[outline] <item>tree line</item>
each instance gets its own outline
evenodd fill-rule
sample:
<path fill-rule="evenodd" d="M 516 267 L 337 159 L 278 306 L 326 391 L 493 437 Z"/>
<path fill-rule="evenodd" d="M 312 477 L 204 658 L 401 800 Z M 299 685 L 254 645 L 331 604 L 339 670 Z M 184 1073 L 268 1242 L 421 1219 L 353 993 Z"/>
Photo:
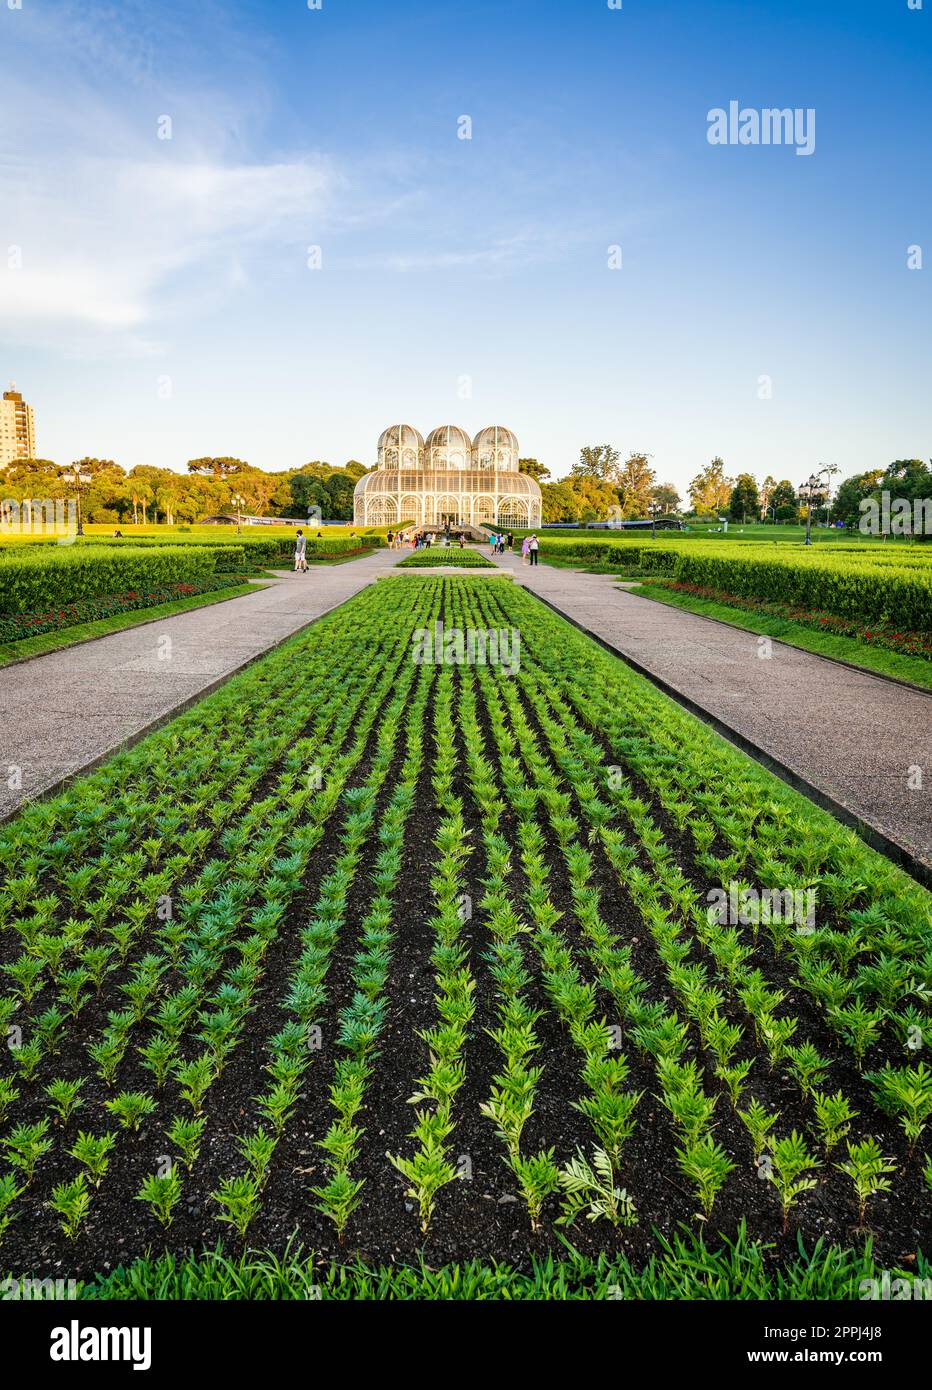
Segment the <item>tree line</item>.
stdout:
<path fill-rule="evenodd" d="M 797 485 L 788 479 L 777 480 L 770 474 L 760 482 L 748 471 L 729 477 L 723 458 L 715 457 L 694 476 L 687 489 L 689 504 L 686 508 L 674 484 L 659 482 L 648 453 L 633 451 L 623 460 L 619 450 L 608 444 L 583 447 L 568 476 L 556 482 L 547 481 L 550 472 L 533 459 L 520 460 L 522 470 L 534 475 L 542 487 L 544 522 L 620 519 L 646 519 L 653 515 L 680 515 L 694 517 L 720 517 L 743 523 L 797 523 L 805 513 Z M 812 509 L 814 517 L 853 525 L 861 518 L 860 503 L 866 497 L 879 498 L 882 492 L 912 500 L 932 498 L 932 467 L 923 460 L 899 460 L 847 479 L 840 484 L 832 500 Z"/>
<path fill-rule="evenodd" d="M 234 497 L 241 497 L 244 514 L 304 518 L 311 506 L 318 506 L 325 520 L 352 521 L 355 483 L 368 469 L 354 459 L 339 467 L 317 460 L 296 469 L 271 474 L 233 457 L 190 459 L 186 474 L 142 464 L 126 470 L 112 460 L 85 457 L 65 467 L 41 458 L 10 462 L 0 475 L 3 498 L 18 502 L 39 498 L 57 499 L 74 496 L 75 488 L 69 477 L 77 466 L 90 480 L 81 497 L 84 519 L 97 524 L 193 523 L 209 515 L 235 512 Z"/>
<path fill-rule="evenodd" d="M 17 502 L 38 498 L 57 499 L 75 495 L 68 476 L 77 467 L 91 479 L 82 497 L 84 517 L 92 523 L 117 525 L 132 522 L 193 523 L 209 515 L 236 511 L 233 497 L 241 496 L 246 514 L 302 518 L 316 505 L 326 520 L 352 521 L 354 484 L 370 469 L 354 459 L 339 467 L 319 460 L 283 472 L 267 472 L 235 457 L 221 456 L 190 459 L 186 473 L 140 464 L 127 471 L 111 459 L 84 458 L 64 467 L 44 458 L 15 461 L 0 471 L 2 498 Z M 633 451 L 625 459 L 610 443 L 583 447 L 568 476 L 552 482 L 550 471 L 535 458 L 520 458 L 518 467 L 541 484 L 544 522 L 647 518 L 654 515 L 728 518 L 736 522 L 797 522 L 803 514 L 796 484 L 767 475 L 760 483 L 748 471 L 730 477 L 720 456 L 706 464 L 688 485 L 688 508 L 673 483 L 659 482 L 648 453 Z M 818 508 L 819 519 L 857 524 L 862 499 L 888 493 L 913 501 L 932 497 L 932 468 L 924 460 L 900 460 L 847 478 L 840 484 L 830 505 Z"/>

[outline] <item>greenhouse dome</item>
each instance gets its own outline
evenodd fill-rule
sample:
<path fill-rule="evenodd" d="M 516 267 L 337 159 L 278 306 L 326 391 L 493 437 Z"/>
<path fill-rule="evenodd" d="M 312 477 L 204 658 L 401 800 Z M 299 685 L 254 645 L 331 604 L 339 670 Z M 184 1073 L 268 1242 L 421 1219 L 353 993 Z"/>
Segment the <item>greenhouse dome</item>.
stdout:
<path fill-rule="evenodd" d="M 474 465 L 480 469 L 491 471 L 518 471 L 518 442 L 516 436 L 507 428 L 500 426 L 488 426 L 478 433 L 473 443 L 473 451 Z"/>
<path fill-rule="evenodd" d="M 426 440 L 410 425 L 392 425 L 381 434 L 377 445 L 378 466 L 359 480 L 354 493 L 354 523 L 360 526 L 391 526 L 409 522 L 421 527 L 462 526 L 497 526 L 508 529 L 535 528 L 541 525 L 541 492 L 536 479 L 519 471 L 519 444 L 513 432 L 498 424 L 481 429 L 472 443 L 464 430 L 452 424 L 432 429 Z"/>
<path fill-rule="evenodd" d="M 469 435 L 459 427 L 454 425 L 444 425 L 432 430 L 426 441 L 426 463 L 429 470 L 448 471 L 470 467 L 472 453 L 472 447 Z"/>
<path fill-rule="evenodd" d="M 419 432 L 410 425 L 396 424 L 384 430 L 378 441 L 378 463 L 380 467 L 393 468 L 416 468 L 420 466 L 424 448 L 424 441 Z"/>

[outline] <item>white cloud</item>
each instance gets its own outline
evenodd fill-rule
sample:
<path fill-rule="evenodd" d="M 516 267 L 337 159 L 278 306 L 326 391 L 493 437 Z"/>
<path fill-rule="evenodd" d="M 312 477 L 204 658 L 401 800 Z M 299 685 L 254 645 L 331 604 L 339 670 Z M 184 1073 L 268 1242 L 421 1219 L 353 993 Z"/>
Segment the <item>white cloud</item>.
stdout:
<path fill-rule="evenodd" d="M 180 276 L 194 270 L 200 274 L 200 297 L 236 288 L 246 276 L 241 257 L 250 251 L 282 255 L 319 222 L 339 181 L 326 161 L 317 159 L 254 165 L 83 157 L 64 166 L 46 164 L 24 181 L 19 170 L 0 169 L 0 194 L 7 245 L 21 248 L 22 268 L 0 270 L 0 310 L 8 327 L 27 328 L 32 321 L 76 322 L 104 329 L 131 329 L 150 322 L 166 312 Z"/>
<path fill-rule="evenodd" d="M 182 309 L 188 315 L 243 291 L 252 264 L 297 257 L 318 230 L 343 182 L 330 160 L 310 151 L 267 157 L 260 136 L 266 91 L 256 72 L 254 55 L 211 0 L 205 0 L 203 13 L 180 18 L 136 0 L 92 6 L 52 0 L 18 29 L 9 25 L 4 78 L 4 126 L 0 136 L 0 321 L 6 341 L 48 343 L 57 328 L 56 346 L 65 354 L 98 338 L 101 352 L 152 352 L 152 327 L 164 334 Z M 191 76 L 189 56 L 198 49 L 194 24 L 202 24 L 211 37 L 213 60 L 227 80 L 216 90 Z M 160 114 L 172 113 L 174 139 L 156 138 Z"/>

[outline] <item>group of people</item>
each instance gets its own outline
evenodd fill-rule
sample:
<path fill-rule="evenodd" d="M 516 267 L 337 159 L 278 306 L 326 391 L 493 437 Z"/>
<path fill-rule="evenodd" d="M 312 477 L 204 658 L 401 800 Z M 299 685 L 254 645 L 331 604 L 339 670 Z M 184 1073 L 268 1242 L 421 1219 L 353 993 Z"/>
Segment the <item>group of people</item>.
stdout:
<path fill-rule="evenodd" d="M 539 547 L 539 540 L 535 533 L 524 537 L 521 546 L 522 562 L 534 566 L 538 565 Z M 489 537 L 490 554 L 503 554 L 507 551 L 512 553 L 514 542 L 514 536 L 512 532 L 506 534 L 502 533 L 492 532 Z"/>
<path fill-rule="evenodd" d="M 439 534 L 433 531 L 408 529 L 387 530 L 386 543 L 389 549 L 399 549 L 411 545 L 415 551 L 438 544 L 448 547 L 456 540 L 461 550 L 465 548 L 466 541 L 463 532 L 452 533 L 448 528 Z M 513 532 L 503 533 L 491 532 L 489 538 L 490 554 L 503 554 L 507 551 L 512 552 L 515 538 Z M 306 537 L 300 528 L 296 534 L 294 565 L 295 572 L 306 573 L 308 569 Z M 534 566 L 538 565 L 539 543 L 536 533 L 523 538 L 521 546 L 522 562 Z M 317 531 L 318 538 L 322 537 L 322 531 Z"/>

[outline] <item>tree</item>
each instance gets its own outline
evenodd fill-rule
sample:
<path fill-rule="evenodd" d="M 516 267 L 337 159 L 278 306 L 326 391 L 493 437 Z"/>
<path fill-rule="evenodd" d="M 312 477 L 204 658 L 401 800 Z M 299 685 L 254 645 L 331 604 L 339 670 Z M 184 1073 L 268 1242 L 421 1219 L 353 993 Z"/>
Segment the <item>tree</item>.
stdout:
<path fill-rule="evenodd" d="M 572 466 L 572 476 L 593 478 L 600 481 L 617 484 L 619 451 L 607 443 L 595 446 L 586 446 L 581 449 L 579 461 Z"/>
<path fill-rule="evenodd" d="M 688 490 L 694 511 L 699 515 L 717 515 L 728 505 L 734 483 L 732 479 L 725 476 L 724 463 L 720 457 L 715 457 L 690 483 Z"/>
<path fill-rule="evenodd" d="M 751 518 L 757 518 L 760 511 L 760 499 L 757 484 L 753 476 L 747 473 L 740 473 L 737 478 L 730 499 L 730 515 L 733 520 L 745 523 Z"/>
<path fill-rule="evenodd" d="M 576 494 L 571 486 L 565 482 L 551 483 L 545 482 L 541 485 L 542 501 L 542 520 L 549 523 L 555 522 L 574 521 L 578 518 L 577 508 L 579 504 Z"/>
<path fill-rule="evenodd" d="M 72 463 L 71 468 L 78 468 L 82 471 L 94 475 L 117 472 L 122 474 L 123 470 L 112 460 L 106 460 L 90 457 L 84 457 Z"/>
<path fill-rule="evenodd" d="M 760 506 L 762 516 L 766 521 L 773 491 L 776 486 L 776 481 L 769 473 L 760 486 Z"/>
<path fill-rule="evenodd" d="M 861 501 L 879 492 L 884 476 L 884 470 L 878 468 L 854 475 L 841 483 L 832 504 L 831 519 L 849 524 L 857 524 L 862 514 L 860 508 Z"/>
<path fill-rule="evenodd" d="M 798 520 L 800 507 L 796 489 L 789 480 L 781 480 L 776 485 L 771 495 L 770 502 L 775 511 L 776 521 L 781 522 L 792 522 Z"/>
<path fill-rule="evenodd" d="M 540 484 L 546 479 L 550 477 L 550 470 L 543 465 L 535 458 L 519 458 L 519 471 L 532 477 Z"/>
<path fill-rule="evenodd" d="M 329 507 L 326 514 L 331 520 L 351 520 L 353 515 L 353 507 L 354 483 L 352 479 L 344 474 L 334 474 L 327 480 L 325 485 L 329 501 Z"/>
<path fill-rule="evenodd" d="M 19 459 L 10 462 L 2 471 L 4 486 L 17 483 L 27 478 L 38 477 L 57 479 L 60 475 L 59 466 L 53 461 L 41 459 Z"/>
<path fill-rule="evenodd" d="M 681 509 L 682 503 L 680 495 L 674 485 L 668 483 L 654 485 L 651 489 L 651 501 L 661 510 L 664 515 L 675 514 Z"/>
<path fill-rule="evenodd" d="M 618 470 L 617 483 L 618 502 L 625 518 L 647 517 L 652 492 L 656 479 L 655 471 L 649 466 L 647 454 L 632 452 Z"/>
<path fill-rule="evenodd" d="M 294 515 L 307 514 L 312 507 L 319 507 L 322 514 L 329 499 L 323 480 L 312 474 L 301 471 L 290 479 L 291 511 Z"/>
<path fill-rule="evenodd" d="M 573 495 L 575 504 L 575 516 L 581 520 L 605 520 L 611 515 L 611 509 L 618 507 L 618 496 L 617 489 L 608 483 L 591 476 L 570 476 L 560 484 L 567 487 Z"/>
<path fill-rule="evenodd" d="M 924 460 L 913 459 L 895 461 L 887 466 L 880 484 L 881 490 L 888 490 L 893 497 L 905 498 L 911 501 L 926 499 L 932 497 L 932 471 Z"/>
<path fill-rule="evenodd" d="M 224 456 L 215 458 L 207 457 L 189 460 L 187 466 L 189 473 L 200 474 L 210 474 L 216 478 L 221 479 L 237 474 L 250 466 L 237 459 Z"/>

